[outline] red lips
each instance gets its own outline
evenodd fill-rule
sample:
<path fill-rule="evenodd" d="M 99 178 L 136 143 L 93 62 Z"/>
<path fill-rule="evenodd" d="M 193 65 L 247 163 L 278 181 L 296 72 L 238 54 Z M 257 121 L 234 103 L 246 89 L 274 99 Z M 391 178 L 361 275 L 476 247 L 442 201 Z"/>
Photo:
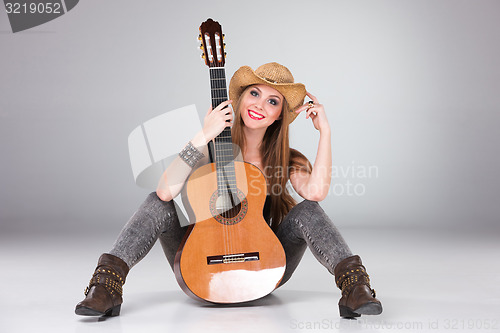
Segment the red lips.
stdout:
<path fill-rule="evenodd" d="M 261 120 L 265 118 L 262 114 L 259 113 L 254 111 L 255 110 L 248 110 L 248 114 L 251 119 L 257 120 Z M 259 116 L 260 117 L 255 117 L 255 116 L 251 114 L 253 113 Z"/>

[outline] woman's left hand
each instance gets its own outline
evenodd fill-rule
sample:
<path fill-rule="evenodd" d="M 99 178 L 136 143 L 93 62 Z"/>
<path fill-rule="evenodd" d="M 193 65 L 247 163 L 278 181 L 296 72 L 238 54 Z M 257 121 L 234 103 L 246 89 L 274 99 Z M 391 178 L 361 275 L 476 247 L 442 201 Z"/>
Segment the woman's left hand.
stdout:
<path fill-rule="evenodd" d="M 319 103 L 317 98 L 308 92 L 305 94 L 312 100 L 313 104 L 307 103 L 298 108 L 295 112 L 300 113 L 305 110 L 306 114 L 306 119 L 310 117 L 316 130 L 322 131 L 324 129 L 330 129 L 329 125 L 323 105 Z"/>

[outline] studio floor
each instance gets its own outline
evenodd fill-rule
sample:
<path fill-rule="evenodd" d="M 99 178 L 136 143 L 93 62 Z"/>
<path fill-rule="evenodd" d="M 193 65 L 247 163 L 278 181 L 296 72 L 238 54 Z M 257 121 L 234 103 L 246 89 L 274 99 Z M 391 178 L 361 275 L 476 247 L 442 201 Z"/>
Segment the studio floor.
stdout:
<path fill-rule="evenodd" d="M 383 228 L 375 229 L 340 228 L 352 251 L 361 256 L 385 310 L 380 316 L 363 316 L 356 320 L 340 319 L 337 304 L 340 295 L 331 276 L 308 251 L 289 282 L 268 296 L 245 306 L 224 306 L 204 305 L 186 296 L 178 286 L 159 244 L 130 273 L 124 288 L 124 303 L 119 317 L 107 318 L 81 317 L 74 314 L 74 305 L 83 298 L 83 291 L 94 270 L 98 256 L 109 249 L 117 233 L 101 235 L 80 235 L 35 236 L 16 234 L 0 235 L 1 292 L 0 303 L 0 332 L 75 332 L 79 333 L 102 332 L 321 332 L 337 331 L 346 332 L 398 331 L 419 332 L 459 331 L 476 332 L 500 331 L 500 236 L 498 232 Z"/>

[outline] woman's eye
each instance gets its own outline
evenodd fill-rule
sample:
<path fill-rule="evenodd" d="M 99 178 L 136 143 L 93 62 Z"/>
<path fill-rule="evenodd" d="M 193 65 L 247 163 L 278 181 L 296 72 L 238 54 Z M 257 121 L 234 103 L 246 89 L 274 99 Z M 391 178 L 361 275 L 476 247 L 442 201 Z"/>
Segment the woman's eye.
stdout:
<path fill-rule="evenodd" d="M 250 92 L 251 95 L 255 97 L 259 96 L 258 95 L 258 92 L 254 90 Z"/>
<path fill-rule="evenodd" d="M 269 103 L 274 106 L 277 105 L 278 105 L 278 101 L 275 100 L 275 99 L 271 99 L 270 98 Z"/>

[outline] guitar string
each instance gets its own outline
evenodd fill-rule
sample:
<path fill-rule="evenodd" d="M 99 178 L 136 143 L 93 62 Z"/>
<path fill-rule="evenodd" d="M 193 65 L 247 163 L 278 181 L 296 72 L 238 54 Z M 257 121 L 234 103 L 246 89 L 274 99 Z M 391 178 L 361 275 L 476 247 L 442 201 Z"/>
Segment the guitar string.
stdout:
<path fill-rule="evenodd" d="M 234 233 L 235 229 L 232 223 L 236 212 L 236 207 L 233 205 L 237 202 L 234 197 L 235 191 L 234 186 L 235 180 L 233 171 L 234 167 L 232 149 L 231 131 L 230 127 L 225 127 L 222 138 L 223 142 L 224 168 L 224 173 L 226 184 L 227 193 L 226 196 L 226 202 L 227 206 L 225 206 L 227 218 L 229 222 L 227 226 L 228 232 L 228 241 L 230 254 L 235 252 Z M 223 67 L 218 70 L 219 74 L 219 90 L 220 100 L 227 100 L 227 96 L 225 72 Z"/>
<path fill-rule="evenodd" d="M 221 134 L 214 139 L 216 144 L 215 151 L 222 158 L 216 160 L 216 168 L 218 162 L 218 170 L 222 170 L 218 175 L 218 190 L 219 196 L 223 196 L 222 215 L 224 222 L 225 236 L 226 251 L 228 254 L 235 253 L 232 242 L 234 230 L 231 223 L 234 219 L 239 205 L 239 198 L 237 194 L 236 177 L 230 127 L 225 127 Z M 227 93 L 225 71 L 223 66 L 217 66 L 217 61 L 223 61 L 218 57 L 223 55 L 224 49 L 223 44 L 223 40 L 220 33 L 218 40 L 212 39 L 216 45 L 218 43 L 219 49 L 215 44 L 209 43 L 216 47 L 211 47 L 211 54 L 213 61 L 212 66 L 214 69 L 210 71 L 213 87 L 215 87 L 215 92 L 212 88 L 213 108 L 217 107 L 220 103 L 227 100 Z M 229 136 L 225 135 L 229 132 Z M 229 222 L 227 225 L 225 221 Z"/>
<path fill-rule="evenodd" d="M 231 144 L 231 133 L 229 127 L 225 127 L 221 138 L 223 142 L 221 146 L 222 150 L 224 167 L 223 165 L 223 172 L 226 188 L 225 205 L 226 203 L 225 212 L 228 223 L 226 227 L 228 233 L 228 241 L 229 254 L 235 253 L 233 238 L 234 239 L 233 231 L 234 233 L 234 228 L 232 224 L 233 212 L 233 208 L 234 200 L 229 201 L 232 196 L 232 184 L 230 183 L 232 180 L 231 169 L 232 163 L 231 154 L 229 154 L 229 147 Z M 218 74 L 218 81 L 219 103 L 223 100 L 227 100 L 227 94 L 224 68 L 223 67 L 217 70 Z M 229 131 L 229 138 L 227 135 Z"/>
<path fill-rule="evenodd" d="M 223 208 L 224 226 L 226 233 L 226 239 L 227 249 L 226 254 L 231 254 L 231 244 L 230 223 L 227 223 L 229 217 L 227 195 L 227 177 L 226 172 L 225 165 L 227 161 L 224 149 L 225 149 L 225 142 L 224 137 L 225 127 L 218 138 L 220 142 L 219 147 L 221 156 L 220 163 L 221 176 L 220 193 L 223 198 Z M 218 68 L 214 70 L 216 78 L 215 85 L 218 89 L 214 92 L 217 98 L 217 105 L 223 102 L 222 89 L 221 91 L 222 85 L 220 74 L 220 70 Z M 217 50 L 218 49 L 214 48 L 214 57 L 218 56 L 217 55 Z"/>
<path fill-rule="evenodd" d="M 215 204 L 216 204 L 216 211 L 218 215 L 217 207 L 217 203 L 218 203 L 221 192 L 220 185 L 219 186 L 220 180 L 220 171 L 219 164 L 220 159 L 219 148 L 218 137 L 214 137 L 215 159 L 216 166 L 217 188 L 217 196 Z M 210 75 L 211 83 L 212 91 L 211 89 L 212 101 L 212 108 L 214 108 L 215 110 L 216 104 L 216 90 L 214 90 L 215 85 L 217 81 L 214 81 L 215 72 L 210 67 Z M 223 232 L 223 237 L 222 237 L 224 245 L 226 245 L 225 238 Z M 226 246 L 225 250 L 227 253 L 227 248 Z M 223 231 L 225 231 L 224 228 L 224 224 L 223 227 Z M 211 51 L 213 51 L 213 48 L 211 48 Z"/>
<path fill-rule="evenodd" d="M 217 173 L 217 177 L 218 197 L 222 197 L 222 214 L 221 214 L 223 222 L 223 241 L 226 254 L 231 254 L 231 230 L 230 225 L 226 224 L 230 217 L 228 211 L 227 197 L 225 183 L 227 184 L 227 179 L 224 167 L 224 161 L 226 161 L 226 156 L 224 152 L 224 129 L 221 136 L 221 133 L 215 138 L 216 162 L 216 170 L 220 170 Z M 213 108 L 217 107 L 223 99 L 222 89 L 225 88 L 221 81 L 222 77 L 218 76 L 219 72 L 218 67 L 214 66 L 210 73 L 211 73 L 212 85 L 215 89 L 212 90 L 213 102 Z M 212 47 L 212 56 L 215 61 L 216 49 Z"/>

